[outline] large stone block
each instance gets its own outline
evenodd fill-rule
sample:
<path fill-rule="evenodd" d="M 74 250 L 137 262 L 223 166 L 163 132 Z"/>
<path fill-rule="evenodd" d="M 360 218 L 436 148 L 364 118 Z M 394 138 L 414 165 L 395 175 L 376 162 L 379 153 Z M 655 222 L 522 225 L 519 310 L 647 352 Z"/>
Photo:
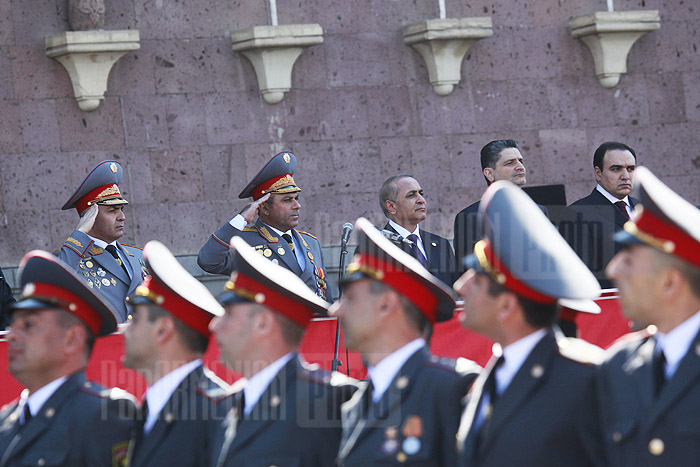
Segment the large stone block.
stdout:
<path fill-rule="evenodd" d="M 54 101 L 31 100 L 25 100 L 20 103 L 21 113 L 21 134 L 25 151 L 31 153 L 46 151 L 56 151 L 60 149 L 60 141 L 55 103 Z"/>
<path fill-rule="evenodd" d="M 18 99 L 45 99 L 67 97 L 73 97 L 73 91 L 69 75 L 59 63 L 45 55 L 42 37 L 41 45 L 10 46 L 9 55 L 12 66 L 12 88 L 14 92 L 14 97 Z"/>
<path fill-rule="evenodd" d="M 60 153 L 24 153 L 9 155 L 0 155 L 0 160 L 2 183 L 2 187 L 14 187 L 4 195 L 5 209 L 22 209 L 32 207 L 38 209 L 50 209 L 62 206 L 64 197 L 66 201 L 69 195 L 65 195 L 65 181 L 70 179 L 70 165 L 67 155 Z"/>
<path fill-rule="evenodd" d="M 212 77 L 216 71 L 212 69 L 210 57 L 216 48 L 210 39 L 183 39 L 168 41 L 156 41 L 153 45 L 154 49 L 150 57 L 153 62 L 156 93 L 190 93 L 194 92 L 209 93 L 213 91 L 213 84 Z"/>
<path fill-rule="evenodd" d="M 339 86 L 377 86 L 386 85 L 391 82 L 390 64 L 388 58 L 388 54 L 384 44 L 388 42 L 389 35 L 373 33 L 363 34 L 337 34 L 326 37 L 324 41 L 325 59 L 328 77 L 328 83 L 330 87 Z"/>
<path fill-rule="evenodd" d="M 646 80 L 650 120 L 651 123 L 677 123 L 685 121 L 685 108 L 684 87 L 681 73 L 664 73 L 662 74 L 651 74 L 646 76 Z"/>
<path fill-rule="evenodd" d="M 100 150 L 114 150 L 123 149 L 125 145 L 122 112 L 119 97 L 105 98 L 102 104 L 94 111 L 87 113 L 80 110 L 74 98 L 56 99 L 56 110 L 62 150 L 67 151 Z"/>
<path fill-rule="evenodd" d="M 155 65 L 152 57 L 155 49 L 152 49 L 161 42 L 155 41 L 140 41 L 140 49 L 131 52 L 122 56 L 112 69 L 109 76 L 108 86 L 105 96 L 134 96 L 151 95 L 155 94 L 155 86 L 154 73 Z"/>
<path fill-rule="evenodd" d="M 202 173 L 202 166 L 201 153 L 199 147 L 179 147 L 166 149 L 154 149 L 150 151 L 151 177 L 153 181 L 153 190 L 154 200 L 159 203 L 169 204 L 187 202 L 196 202 L 204 200 L 204 181 Z"/>
<path fill-rule="evenodd" d="M 542 162 L 541 170 L 544 177 L 552 180 L 552 183 L 559 183 L 591 180 L 593 176 L 592 161 L 592 151 L 589 155 L 589 150 L 586 132 L 582 129 L 572 128 L 539 130 L 538 134 L 541 144 L 540 155 L 537 159 Z"/>
<path fill-rule="evenodd" d="M 368 88 L 365 92 L 367 99 L 367 112 L 369 123 L 369 133 L 371 137 L 407 136 L 415 133 L 416 127 L 413 116 L 413 111 L 407 87 L 376 87 Z"/>
<path fill-rule="evenodd" d="M 173 146 L 207 145 L 205 117 L 205 102 L 204 97 L 200 94 L 175 94 L 166 97 L 165 102 L 165 121 L 167 128 L 169 142 Z"/>
<path fill-rule="evenodd" d="M 57 33 L 67 26 L 63 24 L 59 24 L 57 13 L 55 0 L 36 0 L 32 1 L 6 1 L 2 3 L 11 3 L 12 17 L 14 25 L 14 36 L 15 44 L 43 44 L 44 35 Z"/>
<path fill-rule="evenodd" d="M 0 102 L 0 114 L 2 117 L 0 120 L 0 154 L 15 153 L 19 153 L 23 151 L 22 127 L 22 109 L 19 101 L 15 100 L 4 100 Z M 6 166 L 2 166 L 4 171 Z"/>
<path fill-rule="evenodd" d="M 130 149 L 143 148 L 155 148 L 166 147 L 170 144 L 167 118 L 169 101 L 168 96 L 158 95 L 151 95 L 147 96 L 128 96 L 121 99 L 123 113 L 126 147 Z"/>
<path fill-rule="evenodd" d="M 690 121 L 696 122 L 700 122 L 700 86 L 697 85 L 700 83 L 700 72 L 691 72 L 689 73 L 684 73 L 682 76 L 684 87 L 685 111 L 686 118 Z"/>
<path fill-rule="evenodd" d="M 264 141 L 268 139 L 266 120 L 268 112 L 273 115 L 279 112 L 279 106 L 272 107 L 265 103 L 258 93 L 244 92 L 227 94 L 205 94 L 206 105 L 205 114 L 208 142 L 213 145 L 256 142 Z"/>

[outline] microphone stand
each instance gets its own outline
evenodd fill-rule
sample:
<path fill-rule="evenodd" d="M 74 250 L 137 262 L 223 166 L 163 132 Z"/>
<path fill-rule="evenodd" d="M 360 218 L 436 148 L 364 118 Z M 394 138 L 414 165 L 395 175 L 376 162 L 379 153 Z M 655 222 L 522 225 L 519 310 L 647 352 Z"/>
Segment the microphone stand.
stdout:
<path fill-rule="evenodd" d="M 343 241 L 341 244 L 341 248 L 338 277 L 339 292 L 338 299 L 340 299 L 342 295 L 342 289 L 340 286 L 344 273 L 345 266 L 345 258 L 348 252 L 347 249 L 347 241 Z M 339 318 L 336 318 L 336 331 L 334 347 L 334 357 L 332 361 L 332 371 L 337 371 L 342 362 L 338 359 L 339 355 L 340 326 Z M 346 371 L 349 377 L 349 364 Z M 346 362 L 348 357 L 346 348 Z"/>

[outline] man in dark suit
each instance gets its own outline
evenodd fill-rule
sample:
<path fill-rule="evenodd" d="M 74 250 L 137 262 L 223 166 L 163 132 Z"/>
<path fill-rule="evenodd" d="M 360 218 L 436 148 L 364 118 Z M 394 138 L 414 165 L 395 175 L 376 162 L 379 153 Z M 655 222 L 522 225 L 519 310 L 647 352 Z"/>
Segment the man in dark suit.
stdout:
<path fill-rule="evenodd" d="M 122 181 L 122 166 L 117 161 L 102 161 L 85 178 L 61 209 L 76 209 L 80 217 L 78 225 L 61 247 L 54 254 L 71 266 L 78 274 L 83 276 L 87 285 L 101 293 L 111 301 L 119 313 L 119 323 L 123 322 L 127 319 L 129 312 L 125 299 L 140 284 L 147 273 L 144 263 L 141 249 L 117 242 L 123 236 L 126 220 L 124 206 L 129 203 L 123 198 L 118 185 Z"/>
<path fill-rule="evenodd" d="M 602 144 L 595 150 L 593 163 L 595 175 L 598 184 L 591 194 L 573 203 L 562 211 L 559 222 L 559 231 L 600 282 L 602 288 L 609 288 L 613 285 L 605 275 L 605 268 L 610 260 L 619 250 L 612 238 L 613 234 L 620 230 L 630 215 L 637 201 L 629 195 L 633 188 L 633 178 L 636 165 L 636 155 L 633 149 L 623 143 L 607 142 Z"/>
<path fill-rule="evenodd" d="M 234 270 L 234 264 L 230 250 L 229 241 L 234 236 L 240 236 L 260 254 L 282 267 L 292 271 L 312 290 L 323 299 L 333 301 L 327 284 L 322 252 L 320 242 L 312 234 L 295 229 L 299 222 L 301 206 L 299 199 L 300 189 L 296 184 L 293 178 L 297 165 L 296 157 L 293 153 L 286 151 L 276 155 L 264 166 L 238 196 L 242 199 L 252 197 L 253 202 L 245 206 L 240 213 L 213 233 L 201 249 L 198 256 L 198 265 L 209 273 L 230 275 Z M 258 219 L 252 227 L 246 227 L 254 221 L 257 215 Z"/>
<path fill-rule="evenodd" d="M 343 407 L 343 438 L 338 455 L 338 464 L 344 466 L 393 465 L 430 465 L 451 466 L 455 464 L 454 438 L 458 423 L 461 399 L 481 368 L 464 358 L 456 361 L 431 357 L 425 338 L 434 323 L 448 320 L 452 317 L 455 305 L 453 291 L 386 238 L 365 219 L 360 217 L 355 224 L 359 239 L 360 252 L 355 254 L 342 283 L 343 297 L 331 308 L 331 314 L 340 319 L 346 346 L 361 353 L 368 365 L 369 380 Z"/>
<path fill-rule="evenodd" d="M 11 305 L 16 301 L 13 296 L 11 287 L 9 286 L 1 268 L 0 271 L 0 330 L 4 330 L 9 321 L 9 317 Z"/>
<path fill-rule="evenodd" d="M 496 341 L 494 355 L 472 387 L 462 417 L 457 437 L 460 466 L 596 466 L 602 461 L 601 436 L 596 433 L 597 426 L 594 391 L 594 362 L 602 359 L 602 350 L 577 339 L 563 337 L 553 325 L 557 316 L 559 299 L 590 300 L 599 294 L 599 284 L 537 206 L 524 192 L 509 182 L 499 181 L 490 186 L 482 199 L 481 220 L 486 235 L 474 246 L 474 253 L 466 258 L 467 272 L 455 283 L 455 288 L 464 299 L 464 310 L 460 317 L 463 325 Z"/>
<path fill-rule="evenodd" d="M 412 256 L 419 260 L 430 272 L 449 286 L 458 278 L 454 253 L 448 240 L 435 234 L 419 228 L 419 224 L 425 221 L 427 214 L 427 204 L 421 187 L 417 180 L 408 174 L 399 174 L 388 178 L 382 185 L 379 196 L 380 205 L 384 214 L 389 220 L 383 229 L 397 235 L 395 243 Z"/>
<path fill-rule="evenodd" d="M 20 265 L 19 281 L 23 293 L 12 309 L 7 351 L 9 372 L 25 387 L 18 401 L 0 409 L 0 466 L 48 465 L 75 466 L 112 466 L 125 465 L 129 437 L 134 426 L 135 405 L 132 398 L 121 390 L 104 388 L 86 379 L 85 370 L 96 337 L 113 333 L 117 327 L 117 312 L 103 296 L 92 289 L 65 264 L 46 251 L 33 251 L 26 254 Z"/>
<path fill-rule="evenodd" d="M 624 246 L 607 266 L 607 272 L 619 289 L 621 306 L 626 316 L 638 322 L 653 325 L 645 330 L 624 337 L 609 350 L 609 355 L 598 374 L 598 395 L 608 466 L 697 466 L 700 449 L 698 422 L 700 415 L 700 256 L 700 211 L 661 182 L 647 169 L 640 167 L 635 174 L 639 203 L 644 209 L 635 209 L 632 218 L 614 238 Z"/>
<path fill-rule="evenodd" d="M 124 333 L 125 343 L 124 365 L 143 374 L 148 384 L 140 417 L 141 424 L 132 437 L 129 453 L 129 466 L 200 466 L 209 464 L 210 439 L 208 435 L 217 421 L 216 399 L 212 398 L 211 393 L 224 393 L 225 384 L 204 367 L 201 360 L 209 341 L 209 323 L 213 317 L 223 315 L 223 308 L 205 287 L 187 272 L 165 246 L 156 241 L 151 241 L 144 247 L 144 257 L 151 274 L 129 299 L 133 308 L 131 321 Z"/>
<path fill-rule="evenodd" d="M 212 466 L 270 465 L 321 466 L 333 465 L 341 437 L 340 404 L 349 398 L 356 385 L 339 373 L 333 375 L 303 362 L 297 351 L 305 330 L 314 315 L 325 315 L 329 304 L 316 295 L 292 272 L 272 263 L 261 256 L 240 237 L 233 237 L 230 242 L 235 269 L 225 287 L 225 291 L 219 298 L 225 308 L 225 314 L 212 320 L 210 327 L 217 340 L 223 361 L 232 369 L 247 378 L 244 387 L 232 395 L 232 407 L 213 438 Z"/>

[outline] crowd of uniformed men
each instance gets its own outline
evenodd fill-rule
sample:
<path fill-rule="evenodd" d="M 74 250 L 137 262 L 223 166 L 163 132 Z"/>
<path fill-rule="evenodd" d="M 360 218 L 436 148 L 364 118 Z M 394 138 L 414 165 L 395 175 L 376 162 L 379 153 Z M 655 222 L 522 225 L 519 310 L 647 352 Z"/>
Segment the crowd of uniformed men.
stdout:
<path fill-rule="evenodd" d="M 153 240 L 140 249 L 117 242 L 124 232 L 124 200 L 119 188 L 123 170 L 117 161 L 104 161 L 92 170 L 63 207 L 80 213 L 78 226 L 55 255 L 33 250 L 22 259 L 19 275 L 21 294 L 9 313 L 8 370 L 26 388 L 15 402 L 0 410 L 0 466 L 39 465 L 249 466 L 345 466 L 394 465 L 479 466 L 698 465 L 700 453 L 700 212 L 642 167 L 636 169 L 636 154 L 621 143 L 604 143 L 593 158 L 598 185 L 592 195 L 569 207 L 558 230 L 520 187 L 526 183 L 523 157 L 515 140 L 499 140 L 485 145 L 480 158 L 488 187 L 480 201 L 462 211 L 455 221 L 455 255 L 448 241 L 419 227 L 427 216 L 427 204 L 417 179 L 405 173 L 387 178 L 378 195 L 388 223 L 380 229 L 361 217 L 354 224 L 358 248 L 339 285 L 343 295 L 332 304 L 320 244 L 312 234 L 296 230 L 300 215 L 299 188 L 295 182 L 296 158 L 290 151 L 275 155 L 239 194 L 253 201 L 209 237 L 199 253 L 198 263 L 204 270 L 230 276 L 218 299 L 185 270 L 165 246 Z M 337 316 L 347 347 L 361 354 L 369 372 L 362 382 L 306 364 L 297 349 L 313 316 Z M 625 336 L 606 352 L 560 331 L 576 334 L 560 310 L 594 311 L 603 279 L 615 284 L 624 313 L 642 330 Z M 127 393 L 88 381 L 84 373 L 95 339 L 114 332 L 125 320 L 123 364 L 143 374 L 149 387 L 139 404 Z M 484 369 L 466 359 L 448 360 L 430 355 L 429 344 L 434 324 L 452 319 L 458 297 L 463 300 L 462 325 L 495 341 L 494 353 Z M 223 362 L 244 377 L 229 387 L 201 364 L 210 338 L 216 338 Z M 627 196 L 636 184 L 636 199 Z"/>

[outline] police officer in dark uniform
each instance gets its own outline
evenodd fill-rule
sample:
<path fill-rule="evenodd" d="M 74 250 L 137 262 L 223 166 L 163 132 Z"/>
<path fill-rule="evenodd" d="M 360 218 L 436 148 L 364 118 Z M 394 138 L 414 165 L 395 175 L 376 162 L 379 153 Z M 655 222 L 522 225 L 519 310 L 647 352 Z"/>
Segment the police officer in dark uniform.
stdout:
<path fill-rule="evenodd" d="M 223 315 L 223 309 L 207 288 L 188 273 L 164 245 L 153 240 L 144 247 L 144 257 L 151 274 L 128 300 L 133 307 L 132 318 L 124 333 L 125 341 L 124 365 L 143 373 L 148 385 L 141 412 L 141 425 L 132 440 L 129 455 L 129 466 L 203 466 L 209 463 L 210 429 L 216 422 L 218 396 L 225 393 L 227 385 L 202 365 L 201 359 L 207 348 L 210 334 L 208 327 L 212 317 Z"/>
<path fill-rule="evenodd" d="M 454 438 L 459 420 L 460 401 L 480 369 L 475 363 L 462 359 L 455 361 L 431 356 L 425 338 L 433 323 L 451 319 L 455 306 L 454 293 L 444 283 L 431 274 L 414 258 L 400 249 L 363 218 L 356 220 L 356 230 L 359 234 L 359 253 L 355 255 L 342 284 L 343 296 L 332 308 L 331 314 L 340 319 L 346 346 L 361 353 L 368 365 L 369 379 L 343 407 L 343 438 L 336 463 L 345 466 L 390 465 L 438 465 L 451 466 L 455 464 Z"/>
<path fill-rule="evenodd" d="M 313 291 L 322 298 L 332 302 L 332 297 L 328 289 L 321 246 L 317 238 L 306 232 L 296 230 L 299 220 L 300 209 L 299 196 L 300 189 L 293 179 L 297 164 L 296 158 L 293 153 L 286 151 L 274 156 L 258 173 L 239 195 L 241 199 L 252 197 L 254 201 L 245 207 L 240 213 L 213 233 L 200 251 L 198 257 L 198 264 L 204 270 L 211 273 L 229 275 L 234 269 L 234 263 L 230 251 L 229 242 L 232 236 L 240 236 L 259 253 L 276 264 L 293 272 Z M 258 219 L 252 227 L 247 227 L 258 215 Z"/>
<path fill-rule="evenodd" d="M 20 299 L 12 311 L 8 343 L 9 372 L 26 388 L 18 401 L 0 409 L 0 466 L 41 465 L 83 466 L 104 466 L 125 465 L 129 437 L 134 425 L 135 406 L 132 399 L 119 389 L 106 389 L 87 380 L 84 373 L 95 338 L 115 331 L 117 327 L 116 311 L 104 298 L 92 289 L 66 265 L 47 252 L 33 251 L 24 256 L 20 266 L 20 284 L 23 289 Z"/>
<path fill-rule="evenodd" d="M 631 218 L 614 238 L 623 247 L 609 263 L 606 272 L 619 289 L 619 298 L 624 314 L 637 322 L 651 325 L 645 330 L 625 336 L 611 348 L 598 376 L 598 392 L 607 464 L 613 466 L 689 466 L 698 464 L 700 457 L 700 392 L 697 387 L 700 382 L 700 211 L 661 182 L 644 166 L 635 170 L 638 203 Z"/>
<path fill-rule="evenodd" d="M 338 373 L 333 375 L 305 363 L 296 352 L 306 327 L 314 315 L 325 315 L 329 304 L 312 292 L 291 272 L 275 265 L 259 255 L 238 236 L 230 240 L 235 269 L 220 299 L 225 308 L 225 315 L 213 319 L 210 326 L 217 340 L 223 359 L 229 367 L 243 375 L 247 380 L 243 389 L 233 395 L 233 405 L 215 438 L 211 466 L 265 465 L 326 466 L 333 464 L 341 437 L 340 404 L 349 398 L 355 387 L 353 381 Z"/>
<path fill-rule="evenodd" d="M 128 311 L 125 299 L 142 281 L 147 274 L 141 249 L 136 247 L 122 244 L 116 240 L 123 236 L 126 219 L 123 209 L 128 202 L 123 198 L 118 185 L 121 181 L 123 173 L 121 165 L 115 161 L 102 161 L 86 177 L 64 205 L 62 210 L 76 209 L 80 217 L 79 224 L 55 254 L 81 276 L 87 285 L 110 300 L 118 313 L 120 323 L 127 319 Z"/>
<path fill-rule="evenodd" d="M 494 355 L 472 387 L 460 424 L 457 440 L 460 466 L 590 466 L 602 463 L 601 438 L 596 432 L 597 427 L 594 385 L 594 363 L 602 360 L 602 349 L 574 338 L 565 338 L 554 325 L 558 310 L 558 299 L 589 300 L 598 296 L 600 289 L 597 281 L 534 202 L 521 190 L 509 181 L 497 181 L 488 188 L 480 203 L 480 221 L 485 230 L 485 237 L 474 245 L 474 253 L 465 259 L 466 272 L 453 286 L 464 299 L 464 310 L 460 317 L 463 325 L 496 341 Z"/>

